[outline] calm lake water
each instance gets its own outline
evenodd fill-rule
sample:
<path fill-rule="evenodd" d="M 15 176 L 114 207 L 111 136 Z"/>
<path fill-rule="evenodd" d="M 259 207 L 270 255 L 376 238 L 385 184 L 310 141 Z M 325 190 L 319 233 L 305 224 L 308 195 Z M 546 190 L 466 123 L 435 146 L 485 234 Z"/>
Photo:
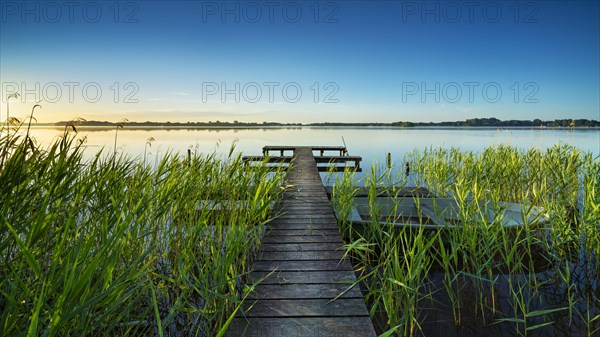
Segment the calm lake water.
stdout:
<path fill-rule="evenodd" d="M 523 149 L 536 148 L 545 149 L 560 143 L 565 143 L 590 152 L 595 156 L 600 156 L 600 129 L 550 129 L 528 128 L 501 129 L 491 128 L 441 128 L 339 127 L 251 128 L 224 129 L 150 128 L 127 128 L 118 130 L 117 150 L 133 157 L 143 158 L 147 139 L 154 138 L 151 147 L 147 147 L 147 162 L 153 163 L 170 151 L 184 156 L 190 147 L 204 153 L 218 152 L 227 155 L 232 144 L 236 141 L 236 152 L 241 152 L 247 155 L 260 155 L 264 145 L 342 145 L 346 144 L 350 155 L 362 156 L 363 160 L 361 167 L 368 168 L 374 163 L 381 165 L 385 164 L 388 151 L 398 167 L 402 167 L 404 155 L 416 149 L 421 150 L 431 147 L 455 147 L 471 151 L 480 151 L 491 145 L 506 144 Z M 115 127 L 108 128 L 81 128 L 77 136 L 87 138 L 86 156 L 90 157 L 103 148 L 105 153 L 112 154 L 115 137 Z M 36 127 L 33 132 L 35 138 L 43 146 L 62 134 L 63 128 L 43 127 Z"/>

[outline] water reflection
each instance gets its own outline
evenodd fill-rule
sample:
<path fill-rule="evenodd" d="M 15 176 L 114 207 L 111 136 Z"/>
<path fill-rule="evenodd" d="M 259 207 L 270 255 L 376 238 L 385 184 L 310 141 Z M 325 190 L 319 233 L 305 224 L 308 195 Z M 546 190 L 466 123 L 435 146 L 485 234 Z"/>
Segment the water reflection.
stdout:
<path fill-rule="evenodd" d="M 600 155 L 600 129 L 547 129 L 531 128 L 509 129 L 483 128 L 404 128 L 366 127 L 362 128 L 338 127 L 295 127 L 227 128 L 196 129 L 188 128 L 131 128 L 126 126 L 119 130 L 117 150 L 132 157 L 143 158 L 146 141 L 151 136 L 154 140 L 148 162 L 153 162 L 155 156 L 163 156 L 168 152 L 184 155 L 191 146 L 201 152 L 214 152 L 227 153 L 232 143 L 236 142 L 236 151 L 249 155 L 260 155 L 262 147 L 266 145 L 304 145 L 308 146 L 329 145 L 347 145 L 350 155 L 363 156 L 362 168 L 368 169 L 374 162 L 381 166 L 385 165 L 388 152 L 395 167 L 403 169 L 404 155 L 416 149 L 421 150 L 432 147 L 458 147 L 464 150 L 479 151 L 493 144 L 509 144 L 523 149 L 536 148 L 545 149 L 559 143 L 565 143 L 595 154 Z M 115 127 L 81 127 L 78 137 L 87 137 L 86 150 L 85 155 L 89 158 L 103 148 L 106 153 L 112 153 L 115 133 Z M 33 131 L 34 136 L 43 147 L 64 133 L 64 129 L 59 127 L 35 127 Z"/>

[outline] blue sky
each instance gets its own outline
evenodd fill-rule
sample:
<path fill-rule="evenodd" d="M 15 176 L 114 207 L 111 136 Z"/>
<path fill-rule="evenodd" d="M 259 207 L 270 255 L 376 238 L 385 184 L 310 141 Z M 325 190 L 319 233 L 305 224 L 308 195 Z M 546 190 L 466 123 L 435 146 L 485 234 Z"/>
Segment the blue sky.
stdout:
<path fill-rule="evenodd" d="M 2 1 L 0 35 L 0 80 L 2 84 L 2 119 L 5 119 L 6 95 L 14 91 L 20 92 L 22 97 L 10 101 L 12 115 L 25 115 L 38 100 L 43 108 L 37 115 L 40 122 L 49 122 L 77 117 L 100 120 L 207 121 L 356 122 L 429 121 L 461 120 L 477 117 L 496 117 L 502 119 L 600 118 L 600 7 L 598 1 L 493 1 L 471 2 L 421 1 L 214 1 L 112 1 L 78 2 Z"/>

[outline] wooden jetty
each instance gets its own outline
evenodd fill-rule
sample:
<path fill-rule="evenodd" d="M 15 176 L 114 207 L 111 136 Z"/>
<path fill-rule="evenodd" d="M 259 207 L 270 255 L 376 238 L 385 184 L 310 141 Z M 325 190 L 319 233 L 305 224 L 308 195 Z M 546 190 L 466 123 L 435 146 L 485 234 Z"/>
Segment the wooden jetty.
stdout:
<path fill-rule="evenodd" d="M 254 262 L 250 277 L 251 281 L 259 281 L 253 298 L 246 300 L 243 312 L 239 312 L 229 329 L 228 336 L 266 337 L 275 336 L 335 337 L 358 336 L 365 337 L 376 336 L 375 331 L 358 285 L 351 287 L 356 280 L 351 263 L 346 259 L 342 260 L 344 250 L 337 223 L 318 172 L 313 151 L 316 147 L 294 147 L 292 167 L 287 173 L 286 182 L 293 187 L 285 192 L 281 205 L 282 215 L 268 225 L 267 233 L 262 242 L 260 258 Z M 289 147 L 264 147 L 268 150 L 289 151 Z M 348 153 L 345 149 L 336 148 L 332 150 Z"/>
<path fill-rule="evenodd" d="M 341 146 L 313 146 L 309 147 L 303 147 L 312 154 L 314 151 L 318 151 L 319 155 L 314 157 L 315 162 L 318 164 L 329 164 L 325 166 L 316 165 L 317 171 L 326 171 L 330 170 L 337 171 L 342 171 L 348 167 L 360 172 L 361 171 L 360 164 L 362 157 L 358 156 L 349 156 L 346 147 Z M 287 164 L 291 163 L 294 157 L 293 155 L 285 155 L 289 152 L 293 153 L 297 146 L 265 146 L 263 149 L 263 156 L 244 156 L 243 159 L 246 163 L 267 161 L 268 163 Z M 329 151 L 339 152 L 339 155 L 335 156 L 326 155 L 324 154 Z M 270 155 L 272 151 L 279 152 L 279 156 L 272 156 Z M 349 166 L 348 163 L 353 163 L 353 166 Z"/>

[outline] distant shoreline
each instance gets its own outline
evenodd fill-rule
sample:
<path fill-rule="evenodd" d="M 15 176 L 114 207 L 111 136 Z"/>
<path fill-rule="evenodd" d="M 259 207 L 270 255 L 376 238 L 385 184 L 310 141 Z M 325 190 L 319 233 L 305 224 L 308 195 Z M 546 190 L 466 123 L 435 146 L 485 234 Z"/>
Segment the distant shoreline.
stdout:
<path fill-rule="evenodd" d="M 130 125 L 126 125 L 124 129 L 135 130 L 249 130 L 288 129 L 292 130 L 305 129 L 368 129 L 372 130 L 383 129 L 414 130 L 470 130 L 474 131 L 479 130 L 496 130 L 500 131 L 509 130 L 585 130 L 596 130 L 600 131 L 600 126 L 580 127 L 564 127 L 560 126 L 552 127 L 519 126 L 507 127 L 477 126 L 419 126 L 407 127 L 395 126 L 343 125 L 328 126 L 318 125 L 299 125 L 293 126 L 289 125 L 273 126 L 245 126 L 241 125 L 223 126 L 174 126 L 154 125 L 150 126 Z M 117 126 L 116 125 L 105 125 L 101 126 L 93 125 L 76 126 L 81 130 L 112 130 Z M 31 124 L 35 128 L 41 128 L 64 129 L 65 125 L 57 125 L 49 123 Z"/>
<path fill-rule="evenodd" d="M 376 128 L 380 127 L 387 128 L 480 128 L 513 129 L 541 129 L 545 128 L 570 129 L 579 129 L 600 128 L 600 120 L 576 119 L 556 119 L 551 121 L 533 120 L 501 120 L 494 118 L 476 118 L 463 121 L 433 122 L 414 122 L 402 121 L 387 123 L 370 122 L 366 123 L 345 123 L 341 122 L 307 123 L 251 122 L 223 122 L 219 121 L 197 122 L 128 122 L 90 121 L 62 121 L 54 123 L 35 123 L 36 126 L 53 127 L 65 127 L 71 125 L 79 127 L 116 127 L 121 126 L 129 128 L 158 128 L 181 129 L 220 129 L 291 128 L 314 127 L 361 127 Z"/>

